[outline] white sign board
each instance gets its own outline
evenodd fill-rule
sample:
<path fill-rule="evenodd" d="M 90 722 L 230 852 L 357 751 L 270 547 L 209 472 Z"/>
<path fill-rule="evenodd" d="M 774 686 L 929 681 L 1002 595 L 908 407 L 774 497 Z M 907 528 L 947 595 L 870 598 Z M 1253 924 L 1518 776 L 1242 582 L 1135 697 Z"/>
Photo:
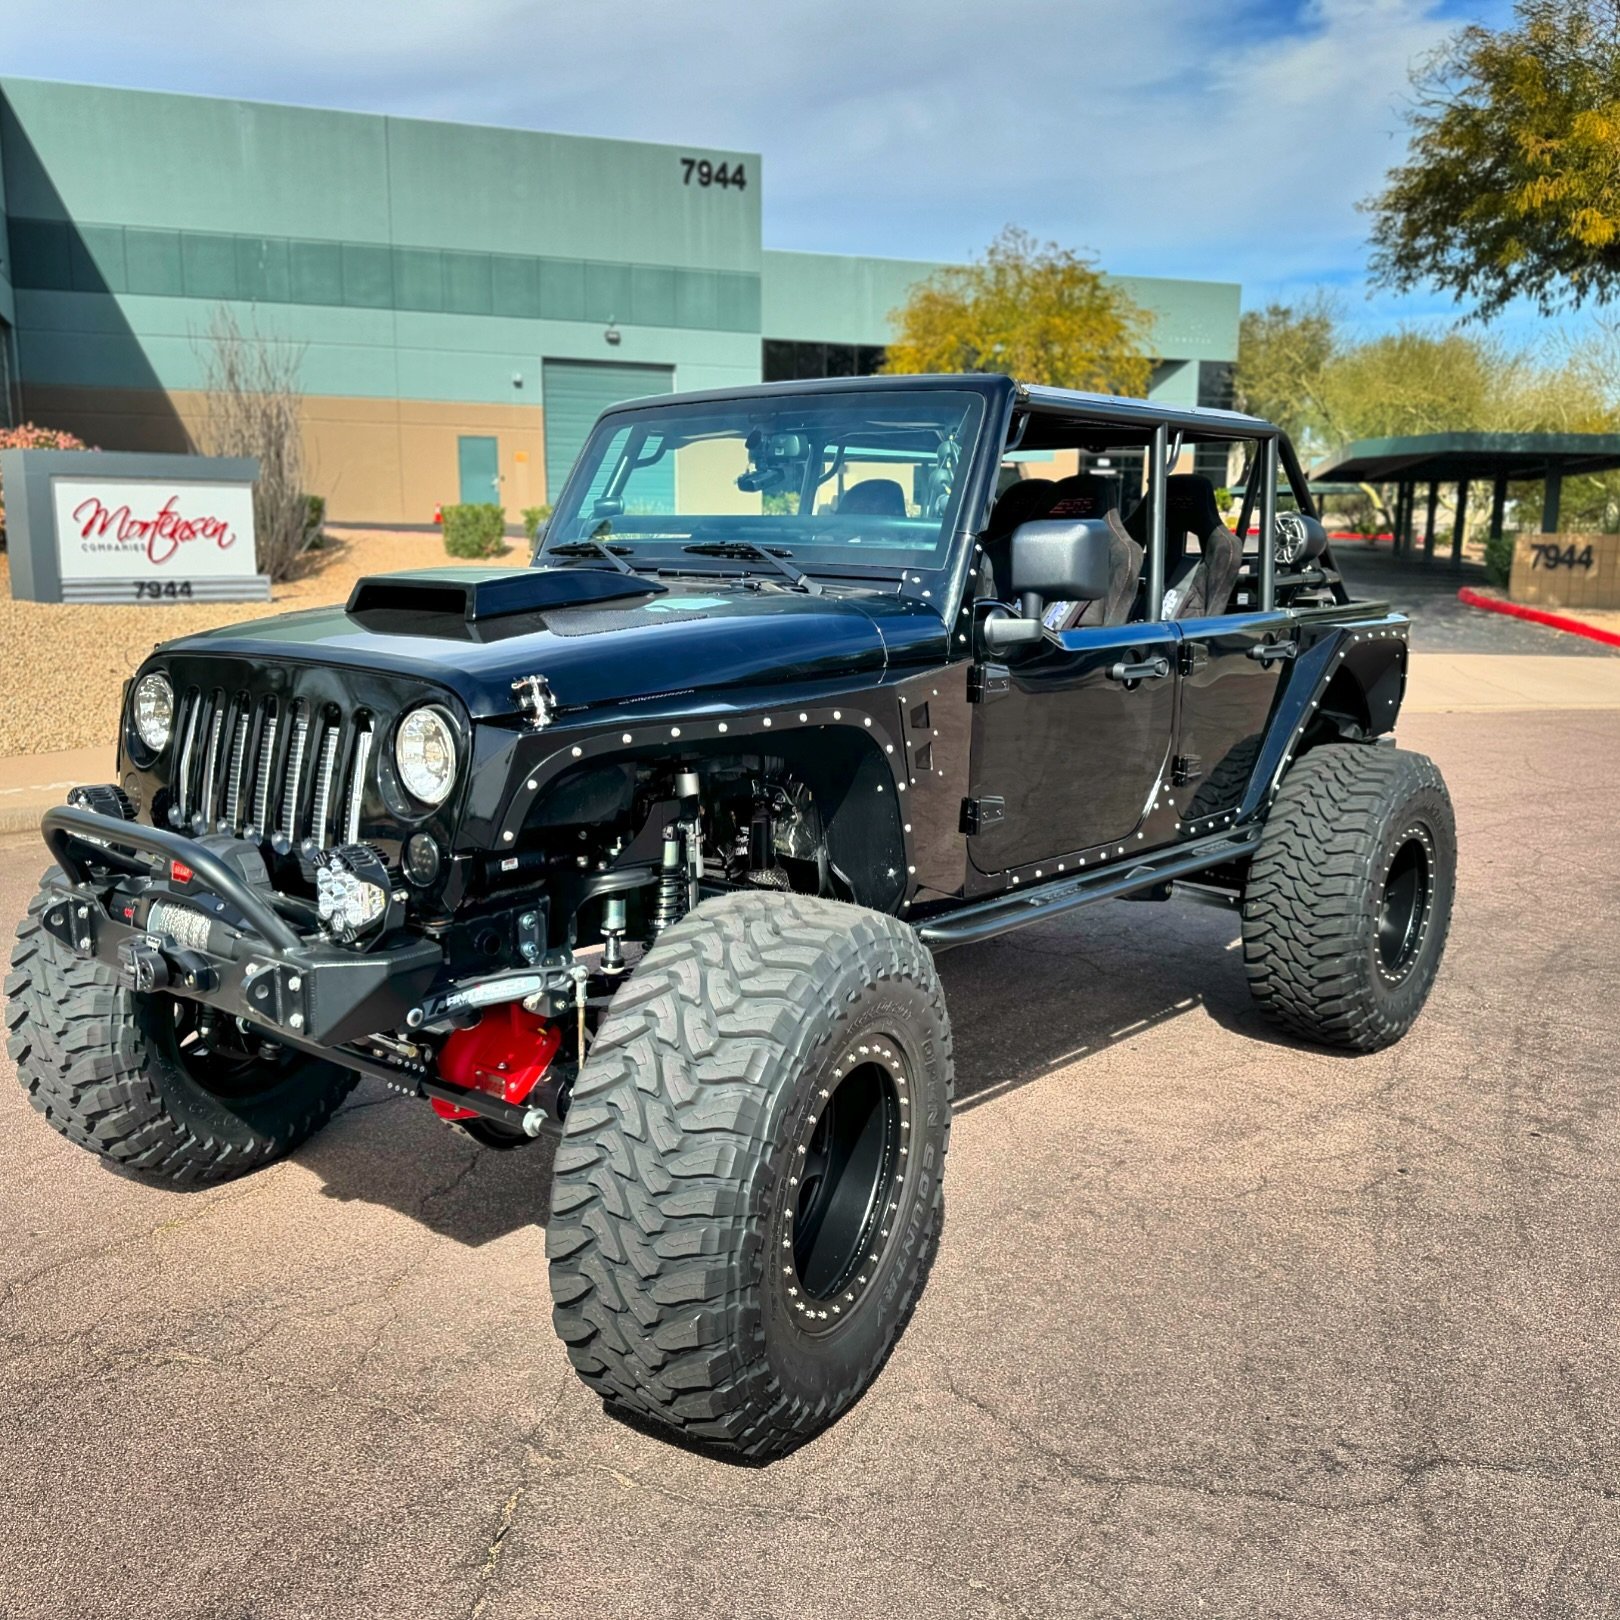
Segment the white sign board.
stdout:
<path fill-rule="evenodd" d="M 256 569 L 252 484 L 235 482 L 53 476 L 50 487 L 63 600 L 167 601 L 267 595 Z"/>

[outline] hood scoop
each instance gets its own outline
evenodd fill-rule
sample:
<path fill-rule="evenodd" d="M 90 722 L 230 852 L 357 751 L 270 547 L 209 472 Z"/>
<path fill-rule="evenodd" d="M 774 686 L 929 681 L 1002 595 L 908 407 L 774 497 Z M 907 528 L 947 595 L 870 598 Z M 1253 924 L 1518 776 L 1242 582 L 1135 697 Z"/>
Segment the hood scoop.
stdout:
<path fill-rule="evenodd" d="M 481 640 L 480 626 L 498 635 L 501 622 L 530 617 L 552 610 L 662 594 L 668 589 L 663 583 L 604 568 L 567 567 L 500 570 L 437 569 L 364 577 L 355 583 L 345 611 L 367 629 L 384 634 L 436 635 L 453 639 Z M 508 634 L 521 627 L 506 626 Z"/>

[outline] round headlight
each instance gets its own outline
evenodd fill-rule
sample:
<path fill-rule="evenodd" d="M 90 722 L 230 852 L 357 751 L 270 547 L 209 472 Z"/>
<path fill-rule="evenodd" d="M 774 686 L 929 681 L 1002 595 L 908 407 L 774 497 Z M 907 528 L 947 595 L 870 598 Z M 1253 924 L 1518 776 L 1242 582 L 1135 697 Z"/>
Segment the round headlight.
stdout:
<path fill-rule="evenodd" d="M 456 771 L 455 735 L 449 719 L 442 710 L 424 706 L 413 711 L 399 724 L 395 744 L 395 759 L 401 781 L 413 796 L 424 803 L 436 806 L 444 801 L 453 787 Z"/>
<path fill-rule="evenodd" d="M 174 706 L 173 688 L 165 675 L 154 672 L 143 677 L 136 685 L 131 706 L 134 725 L 143 743 L 154 752 L 162 752 L 171 737 Z"/>

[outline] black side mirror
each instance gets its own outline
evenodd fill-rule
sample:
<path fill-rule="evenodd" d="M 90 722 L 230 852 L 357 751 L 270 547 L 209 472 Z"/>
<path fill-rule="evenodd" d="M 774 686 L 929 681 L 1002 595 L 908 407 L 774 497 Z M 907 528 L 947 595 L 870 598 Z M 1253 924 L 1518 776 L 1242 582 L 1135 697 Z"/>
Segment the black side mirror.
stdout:
<path fill-rule="evenodd" d="M 1043 635 L 1042 616 L 1046 601 L 1090 601 L 1107 597 L 1111 582 L 1112 529 L 1105 519 L 1037 520 L 1019 525 L 1013 532 L 1010 550 L 1013 591 L 1019 596 L 1023 616 L 1017 619 L 1003 613 L 984 620 L 983 630 L 986 648 L 993 653 L 1039 641 Z"/>
<path fill-rule="evenodd" d="M 1023 599 L 1033 595 L 1044 600 L 1089 601 L 1106 597 L 1110 587 L 1112 530 L 1104 519 L 1030 521 L 1015 528 L 1011 543 L 1011 569 L 1013 589 Z"/>

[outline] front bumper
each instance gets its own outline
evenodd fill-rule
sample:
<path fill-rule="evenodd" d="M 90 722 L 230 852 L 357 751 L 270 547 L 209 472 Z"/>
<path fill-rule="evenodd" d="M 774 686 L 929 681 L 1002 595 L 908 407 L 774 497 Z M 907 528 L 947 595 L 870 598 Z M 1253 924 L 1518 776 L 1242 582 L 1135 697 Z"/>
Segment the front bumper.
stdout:
<path fill-rule="evenodd" d="M 301 903 L 250 882 L 215 852 L 188 836 L 65 805 L 46 812 L 41 830 L 63 874 L 42 916 L 43 928 L 78 956 L 102 962 L 132 990 L 170 993 L 210 1005 L 304 1046 L 329 1047 L 402 1028 L 411 1009 L 420 1006 L 443 966 L 442 951 L 433 941 L 412 938 L 367 952 L 335 945 L 317 933 L 299 931 Z M 195 916 L 186 941 L 151 925 L 155 905 L 160 919 L 181 907 Z"/>

